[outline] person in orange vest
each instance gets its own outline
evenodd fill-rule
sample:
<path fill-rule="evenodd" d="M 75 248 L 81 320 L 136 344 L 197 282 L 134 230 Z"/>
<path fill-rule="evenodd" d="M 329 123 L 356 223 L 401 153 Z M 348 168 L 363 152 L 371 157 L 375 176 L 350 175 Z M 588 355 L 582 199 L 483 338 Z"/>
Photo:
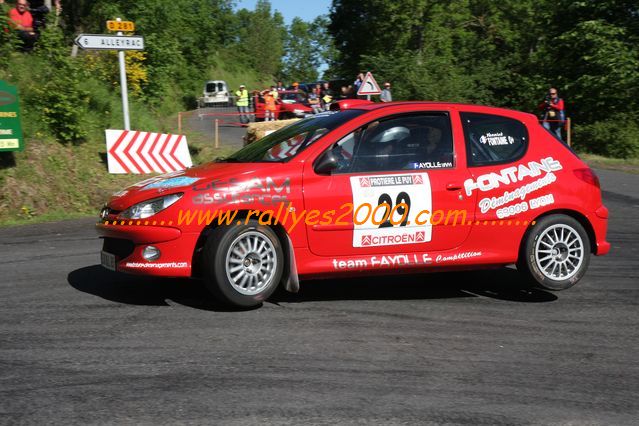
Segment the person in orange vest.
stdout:
<path fill-rule="evenodd" d="M 261 93 L 264 99 L 265 107 L 265 121 L 275 121 L 276 105 L 276 97 L 274 96 L 275 86 L 270 89 L 265 90 Z"/>

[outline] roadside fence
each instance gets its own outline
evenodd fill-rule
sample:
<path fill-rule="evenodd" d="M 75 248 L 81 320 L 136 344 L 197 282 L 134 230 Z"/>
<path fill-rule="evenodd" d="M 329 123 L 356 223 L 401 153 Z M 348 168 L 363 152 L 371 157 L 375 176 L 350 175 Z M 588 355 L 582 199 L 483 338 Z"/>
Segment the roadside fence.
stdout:
<path fill-rule="evenodd" d="M 566 137 L 565 141 L 569 147 L 570 145 L 571 147 L 572 127 L 572 122 L 570 117 L 568 117 L 564 120 L 555 120 L 547 119 L 548 120 L 541 119 L 537 120 L 542 124 L 545 122 L 554 123 L 563 123 L 562 129 L 565 131 Z"/>

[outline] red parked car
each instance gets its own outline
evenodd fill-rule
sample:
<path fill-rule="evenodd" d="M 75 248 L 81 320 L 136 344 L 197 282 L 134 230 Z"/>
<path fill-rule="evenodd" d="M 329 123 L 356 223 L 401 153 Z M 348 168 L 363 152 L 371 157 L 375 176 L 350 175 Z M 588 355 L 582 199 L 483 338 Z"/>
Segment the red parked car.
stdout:
<path fill-rule="evenodd" d="M 98 230 L 104 240 L 101 264 L 113 270 L 138 274 L 175 277 L 202 277 L 213 294 L 228 304 L 253 307 L 269 297 L 279 285 L 294 292 L 303 278 L 479 268 L 515 264 L 525 278 L 546 289 L 559 290 L 571 287 L 585 275 L 591 254 L 604 255 L 611 249 L 606 237 L 608 211 L 602 202 L 598 177 L 566 146 L 540 125 L 534 115 L 492 107 L 444 103 L 409 102 L 353 105 L 344 111 L 316 114 L 277 131 L 226 158 L 179 172 L 152 178 L 114 194 L 102 211 Z"/>
<path fill-rule="evenodd" d="M 312 108 L 308 104 L 306 99 L 307 97 L 306 93 L 300 90 L 286 90 L 278 93 L 279 95 L 276 106 L 276 118 L 280 120 L 295 118 L 302 118 L 308 114 L 313 114 Z M 265 104 L 262 96 L 257 92 L 254 97 L 255 113 L 256 120 L 260 121 L 264 120 L 265 114 Z"/>

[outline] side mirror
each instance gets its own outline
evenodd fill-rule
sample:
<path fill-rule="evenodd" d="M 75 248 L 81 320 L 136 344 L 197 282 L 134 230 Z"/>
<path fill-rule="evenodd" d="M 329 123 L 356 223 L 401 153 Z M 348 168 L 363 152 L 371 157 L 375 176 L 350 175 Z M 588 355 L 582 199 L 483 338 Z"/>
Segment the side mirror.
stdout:
<path fill-rule="evenodd" d="M 330 175 L 331 171 L 338 167 L 338 160 L 335 154 L 330 149 L 319 156 L 314 165 L 314 170 L 317 174 L 322 175 Z"/>

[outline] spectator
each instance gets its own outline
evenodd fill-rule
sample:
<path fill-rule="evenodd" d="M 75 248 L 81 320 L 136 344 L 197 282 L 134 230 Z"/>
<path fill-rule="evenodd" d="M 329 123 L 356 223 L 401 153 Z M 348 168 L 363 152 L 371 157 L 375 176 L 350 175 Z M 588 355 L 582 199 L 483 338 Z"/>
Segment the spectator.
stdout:
<path fill-rule="evenodd" d="M 238 108 L 239 115 L 241 124 L 246 124 L 250 121 L 248 116 L 249 110 L 249 94 L 247 90 L 245 85 L 241 84 L 235 94 L 237 98 L 236 104 Z"/>
<path fill-rule="evenodd" d="M 347 99 L 348 97 L 348 87 L 346 86 L 341 86 L 339 96 L 340 99 Z"/>
<path fill-rule="evenodd" d="M 282 81 L 278 81 L 277 84 L 276 90 L 279 92 L 285 91 L 286 90 L 285 86 L 284 86 Z"/>
<path fill-rule="evenodd" d="M 330 88 L 330 86 L 328 82 L 324 82 L 320 92 L 321 102 L 323 106 L 324 110 L 329 111 L 330 109 L 331 102 L 333 101 L 334 96 L 333 92 Z"/>
<path fill-rule="evenodd" d="M 353 88 L 354 93 L 356 94 L 361 86 L 365 77 L 363 73 L 359 73 L 357 76 L 357 77 L 352 86 Z"/>
<path fill-rule="evenodd" d="M 277 95 L 277 91 L 275 90 L 275 86 L 272 86 L 271 89 L 264 90 L 261 94 L 263 97 L 265 105 L 265 114 L 264 121 L 275 121 L 276 107 L 276 100 L 275 95 Z"/>
<path fill-rule="evenodd" d="M 308 101 L 309 105 L 312 109 L 314 114 L 316 114 L 322 111 L 322 109 L 317 88 L 313 87 L 312 91 L 308 96 Z"/>
<path fill-rule="evenodd" d="M 11 27 L 17 31 L 17 34 L 22 43 L 22 50 L 26 52 L 31 51 L 39 35 L 34 31 L 33 17 L 28 10 L 28 4 L 27 0 L 17 0 L 16 6 L 10 10 L 8 15 L 10 20 Z"/>
<path fill-rule="evenodd" d="M 276 102 L 278 102 L 277 101 L 279 97 L 279 92 L 276 87 L 277 86 L 272 85 L 270 89 L 270 92 Z"/>
<path fill-rule="evenodd" d="M 45 4 L 44 0 L 30 0 L 29 5 L 29 9 L 34 21 L 33 26 L 35 32 L 39 34 L 41 30 L 46 27 L 46 16 L 50 11 L 48 7 Z M 61 12 L 61 5 L 60 0 L 54 0 L 54 4 L 56 16 L 59 16 Z"/>
<path fill-rule="evenodd" d="M 295 93 L 296 91 L 295 98 L 296 102 L 301 103 L 305 103 L 307 99 L 307 97 L 306 92 L 301 89 L 298 82 L 294 82 L 292 85 L 293 89 L 292 89 Z"/>
<path fill-rule="evenodd" d="M 380 96 L 380 101 L 385 103 L 386 102 L 392 102 L 391 86 L 389 82 L 385 82 L 383 86 L 384 86 L 384 88 L 381 93 Z"/>
<path fill-rule="evenodd" d="M 561 131 L 565 121 L 564 100 L 559 98 L 557 88 L 551 87 L 544 100 L 539 104 L 538 108 L 543 111 L 543 115 L 542 122 L 544 127 L 554 133 L 557 137 L 559 139 L 563 141 Z"/>

